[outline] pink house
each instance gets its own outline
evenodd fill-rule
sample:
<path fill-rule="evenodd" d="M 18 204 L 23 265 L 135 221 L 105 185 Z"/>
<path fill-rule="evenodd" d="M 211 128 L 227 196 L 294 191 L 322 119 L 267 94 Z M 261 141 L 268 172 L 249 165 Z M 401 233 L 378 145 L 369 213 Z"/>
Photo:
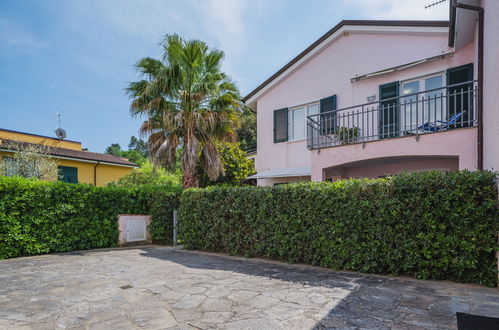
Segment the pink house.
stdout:
<path fill-rule="evenodd" d="M 311 45 L 244 98 L 245 104 L 257 112 L 257 137 L 256 178 L 260 186 L 302 181 L 321 181 L 363 177 L 376 178 L 406 170 L 413 171 L 435 169 L 445 171 L 463 169 L 499 169 L 499 108 L 497 100 L 499 93 L 499 0 L 450 0 L 450 21 L 342 21 Z"/>

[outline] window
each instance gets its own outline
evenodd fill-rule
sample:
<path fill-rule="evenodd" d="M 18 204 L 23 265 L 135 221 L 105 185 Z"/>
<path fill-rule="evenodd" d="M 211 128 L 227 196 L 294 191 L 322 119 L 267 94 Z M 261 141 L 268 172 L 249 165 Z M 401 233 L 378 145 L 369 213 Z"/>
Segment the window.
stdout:
<path fill-rule="evenodd" d="M 445 91 L 439 88 L 443 87 L 444 78 L 442 73 L 407 81 L 401 83 L 401 94 L 408 96 L 401 98 L 401 125 L 406 133 L 417 130 L 417 127 L 427 122 L 434 122 L 447 119 L 447 111 L 445 103 Z M 424 92 L 416 95 L 409 94 Z"/>
<path fill-rule="evenodd" d="M 306 117 L 308 116 L 315 115 L 319 113 L 319 106 L 318 102 L 313 104 L 306 105 L 295 108 L 290 109 L 289 114 L 289 126 L 290 140 L 302 140 L 306 139 Z"/>
<path fill-rule="evenodd" d="M 302 108 L 292 109 L 290 112 L 290 139 L 293 140 L 301 140 L 305 138 L 305 117 L 306 117 L 305 113 L 306 109 L 305 107 L 300 107 Z"/>
<path fill-rule="evenodd" d="M 59 181 L 61 181 L 69 183 L 78 183 L 78 169 L 75 167 L 62 166 L 58 166 L 59 174 Z"/>

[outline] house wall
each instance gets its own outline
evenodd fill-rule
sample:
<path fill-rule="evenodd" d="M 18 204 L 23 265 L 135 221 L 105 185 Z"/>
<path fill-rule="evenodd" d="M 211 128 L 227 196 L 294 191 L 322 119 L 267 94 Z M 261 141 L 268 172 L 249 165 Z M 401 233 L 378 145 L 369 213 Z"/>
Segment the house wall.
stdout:
<path fill-rule="evenodd" d="M 395 159 L 382 159 L 383 163 L 380 163 L 369 165 L 369 163 L 353 167 L 344 167 L 329 169 L 325 169 L 324 174 L 326 179 L 331 179 L 334 181 L 338 179 L 357 178 L 378 178 L 388 175 L 392 175 L 400 173 L 404 171 L 415 171 L 430 170 L 449 171 L 458 170 L 459 166 L 457 158 L 443 158 L 423 159 L 413 158 L 413 160 L 401 159 L 398 157 Z"/>
<path fill-rule="evenodd" d="M 350 78 L 433 56 L 450 51 L 447 44 L 447 31 L 437 35 L 433 34 L 420 35 L 414 34 L 359 33 L 353 32 L 338 39 L 257 100 L 257 111 L 258 133 L 257 135 L 258 155 L 256 162 L 256 171 L 261 172 L 271 169 L 312 165 L 313 171 L 317 169 L 317 160 L 324 167 L 331 166 L 326 163 L 338 157 L 351 162 L 343 154 L 343 149 L 333 148 L 327 151 L 328 156 L 322 157 L 323 149 L 320 156 L 315 151 L 313 156 L 306 148 L 306 140 L 277 143 L 273 143 L 273 110 L 314 102 L 331 95 L 337 95 L 337 108 L 347 107 L 368 102 L 365 97 L 374 94 L 378 97 L 379 85 L 395 81 L 409 79 L 419 76 L 444 71 L 448 68 L 474 62 L 474 45 L 470 44 L 451 57 L 397 72 L 383 75 L 352 83 Z M 312 175 L 312 180 L 319 180 L 315 171 Z M 388 150 L 393 156 L 399 151 Z M 476 142 L 476 136 L 471 138 Z"/>
<path fill-rule="evenodd" d="M 499 21 L 498 17 L 499 11 L 499 1 L 493 0 L 483 0 L 482 5 L 484 9 L 484 68 L 483 113 L 484 153 L 484 169 L 499 171 L 499 104 L 498 100 L 499 92 Z"/>
<path fill-rule="evenodd" d="M 64 148 L 74 150 L 82 150 L 82 146 L 80 142 L 71 141 L 65 140 L 61 140 L 37 135 L 33 135 L 24 133 L 7 130 L 0 129 L 0 139 L 6 139 L 25 142 L 39 144 L 49 146 Z"/>
<path fill-rule="evenodd" d="M 458 159 L 458 169 L 464 169 L 475 170 L 477 167 L 477 150 L 476 137 L 477 131 L 476 127 L 470 127 L 423 135 L 421 135 L 417 141 L 414 137 L 403 137 L 365 143 L 364 147 L 360 144 L 346 145 L 318 150 L 311 151 L 312 159 L 312 181 L 323 181 L 325 177 L 324 169 L 331 167 L 345 165 L 350 163 L 380 158 L 387 158 L 397 156 L 412 157 L 416 160 L 422 157 L 435 157 L 433 164 L 429 167 L 436 169 L 441 167 L 440 157 L 444 156 L 449 157 L 454 157 Z"/>
<path fill-rule="evenodd" d="M 120 166 L 116 166 L 104 164 L 98 164 L 96 163 L 64 159 L 56 159 L 57 165 L 60 166 L 69 166 L 78 168 L 78 183 L 84 183 L 94 185 L 94 169 L 97 164 L 96 173 L 96 186 L 105 186 L 107 183 L 118 180 L 122 176 L 131 172 L 134 168 Z M 12 153 L 0 152 L 0 161 L 3 156 L 7 156 L 12 155 Z"/>

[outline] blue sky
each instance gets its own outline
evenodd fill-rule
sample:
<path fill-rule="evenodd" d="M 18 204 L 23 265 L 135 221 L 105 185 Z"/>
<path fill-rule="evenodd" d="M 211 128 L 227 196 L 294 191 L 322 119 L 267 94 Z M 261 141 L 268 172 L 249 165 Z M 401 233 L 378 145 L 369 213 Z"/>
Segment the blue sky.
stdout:
<path fill-rule="evenodd" d="M 223 68 L 235 81 L 244 95 L 254 88 L 342 19 L 448 19 L 448 4 L 443 4 L 425 11 L 424 6 L 434 0 L 312 0 L 302 1 L 280 0 L 17 0 L 1 0 L 0 5 L 0 128 L 10 129 L 51 136 L 57 125 L 56 112 L 62 114 L 62 126 L 68 133 L 68 139 L 82 141 L 84 147 L 96 152 L 103 152 L 106 146 L 116 142 L 126 147 L 131 135 L 136 135 L 141 120 L 131 118 L 128 111 L 129 101 L 122 91 L 128 82 L 138 79 L 133 65 L 139 58 L 147 56 L 159 57 L 161 37 L 168 33 L 177 33 L 183 37 L 201 39 L 210 46 L 224 50 L 226 55 Z"/>

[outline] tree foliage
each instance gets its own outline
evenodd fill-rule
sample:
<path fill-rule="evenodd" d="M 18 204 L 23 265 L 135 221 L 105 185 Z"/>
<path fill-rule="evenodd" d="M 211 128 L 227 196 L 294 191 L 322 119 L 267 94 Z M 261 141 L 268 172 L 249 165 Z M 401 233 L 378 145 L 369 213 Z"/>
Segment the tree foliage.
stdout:
<path fill-rule="evenodd" d="M 114 143 L 107 147 L 105 151 L 106 154 L 110 154 L 122 158 L 126 158 L 132 162 L 140 165 L 147 161 L 148 157 L 148 146 L 146 142 L 141 139 L 139 139 L 134 136 L 132 136 L 128 145 L 128 150 L 123 150 L 119 143 Z"/>
<path fill-rule="evenodd" d="M 237 186 L 245 183 L 247 177 L 255 173 L 254 164 L 253 160 L 247 158 L 246 152 L 241 149 L 238 144 L 230 143 L 221 143 L 217 145 L 217 149 L 220 154 L 224 170 L 224 174 L 216 180 L 210 180 L 208 176 L 202 173 L 202 165 L 199 167 L 202 174 L 200 177 L 200 186 L 204 187 L 214 185 L 224 184 Z"/>
<path fill-rule="evenodd" d="M 127 187 L 150 185 L 165 187 L 171 190 L 181 190 L 181 176 L 180 171 L 170 172 L 162 168 L 154 167 L 150 161 L 146 161 L 142 163 L 141 167 L 133 170 L 128 174 L 121 177 L 116 181 L 108 184 L 112 186 Z"/>
<path fill-rule="evenodd" d="M 257 137 L 257 131 L 256 114 L 249 108 L 245 107 L 242 111 L 239 116 L 240 120 L 240 125 L 236 131 L 238 136 L 238 140 L 240 144 L 241 149 L 247 152 L 251 151 L 256 150 L 257 146 L 256 135 Z"/>
<path fill-rule="evenodd" d="M 56 181 L 58 178 L 58 168 L 56 160 L 49 157 L 48 147 L 42 145 L 32 144 L 19 144 L 15 146 L 16 152 L 11 155 L 13 156 L 3 157 L 0 163 L 0 175 L 9 176 L 18 176 L 26 178 L 35 178 L 45 180 Z"/>

